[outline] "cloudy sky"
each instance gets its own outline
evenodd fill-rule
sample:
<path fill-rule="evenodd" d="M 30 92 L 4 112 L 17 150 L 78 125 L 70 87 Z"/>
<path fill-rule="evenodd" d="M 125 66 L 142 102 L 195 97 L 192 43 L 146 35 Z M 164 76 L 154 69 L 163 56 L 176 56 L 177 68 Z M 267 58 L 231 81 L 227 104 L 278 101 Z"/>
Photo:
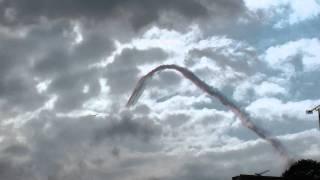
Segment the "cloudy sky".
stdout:
<path fill-rule="evenodd" d="M 305 110 L 319 104 L 320 72 L 320 1 L 315 0 L 124 0 L 0 0 L 0 172 L 0 179 L 13 180 L 106 180 L 226 180 L 239 174 L 251 174 L 266 170 L 272 170 L 268 175 L 280 175 L 286 165 L 272 146 L 244 127 L 236 116 L 215 99 L 208 96 L 176 72 L 166 71 L 156 74 L 147 86 L 138 103 L 130 109 L 124 107 L 139 78 L 156 66 L 163 64 L 176 64 L 187 68 L 213 87 L 218 89 L 248 112 L 254 122 L 281 140 L 292 159 L 309 158 L 320 160 L 320 136 L 316 114 L 306 115 Z"/>

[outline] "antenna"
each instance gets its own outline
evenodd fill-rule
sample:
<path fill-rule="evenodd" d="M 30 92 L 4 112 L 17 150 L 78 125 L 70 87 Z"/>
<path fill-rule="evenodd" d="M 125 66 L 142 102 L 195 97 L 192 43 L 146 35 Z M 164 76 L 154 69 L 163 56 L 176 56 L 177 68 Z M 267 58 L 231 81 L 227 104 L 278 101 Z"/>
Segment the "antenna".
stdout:
<path fill-rule="evenodd" d="M 320 105 L 317 106 L 309 110 L 306 110 L 306 114 L 313 114 L 313 112 L 318 111 L 318 114 L 319 126 L 320 129 Z"/>
<path fill-rule="evenodd" d="M 253 173 L 257 176 L 261 176 L 266 173 L 269 172 L 270 172 L 270 170 L 267 170 L 263 171 L 259 173 Z"/>

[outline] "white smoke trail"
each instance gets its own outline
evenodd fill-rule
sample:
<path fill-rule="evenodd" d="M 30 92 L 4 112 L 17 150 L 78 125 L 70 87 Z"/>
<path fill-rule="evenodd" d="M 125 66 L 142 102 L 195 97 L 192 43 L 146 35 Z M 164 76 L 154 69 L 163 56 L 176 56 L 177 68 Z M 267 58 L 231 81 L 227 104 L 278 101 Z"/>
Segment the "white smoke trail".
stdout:
<path fill-rule="evenodd" d="M 257 135 L 265 140 L 270 143 L 275 150 L 279 153 L 281 157 L 285 160 L 286 164 L 290 164 L 290 159 L 286 149 L 283 145 L 277 138 L 269 136 L 267 131 L 260 127 L 256 125 L 250 120 L 250 116 L 243 110 L 225 96 L 217 89 L 211 87 L 207 84 L 201 80 L 193 73 L 187 69 L 176 65 L 160 65 L 148 73 L 140 79 L 135 88 L 127 103 L 127 107 L 134 105 L 138 100 L 143 91 L 143 89 L 146 85 L 146 81 L 151 78 L 157 72 L 167 69 L 171 69 L 175 70 L 179 72 L 186 78 L 193 82 L 194 84 L 205 92 L 212 96 L 216 98 L 224 105 L 230 109 L 241 121 L 243 125 L 251 130 Z"/>

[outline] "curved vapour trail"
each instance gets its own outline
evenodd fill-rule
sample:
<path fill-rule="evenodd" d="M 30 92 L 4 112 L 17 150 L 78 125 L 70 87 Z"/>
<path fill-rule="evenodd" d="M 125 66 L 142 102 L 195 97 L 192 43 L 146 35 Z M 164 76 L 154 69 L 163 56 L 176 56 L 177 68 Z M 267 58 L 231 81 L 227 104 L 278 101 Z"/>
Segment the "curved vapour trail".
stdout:
<path fill-rule="evenodd" d="M 216 98 L 224 105 L 230 109 L 241 121 L 243 125 L 251 130 L 257 135 L 270 143 L 275 150 L 281 155 L 288 164 L 290 160 L 285 148 L 279 140 L 268 135 L 267 131 L 256 125 L 251 121 L 249 115 L 224 95 L 217 89 L 211 87 L 207 84 L 201 80 L 193 73 L 189 70 L 185 68 L 181 67 L 177 65 L 160 65 L 148 73 L 139 80 L 130 98 L 127 103 L 127 107 L 135 104 L 141 95 L 146 84 L 148 79 L 152 78 L 155 73 L 166 69 L 170 69 L 175 70 L 179 72 L 186 78 L 193 82 L 194 84 L 205 92 L 212 96 Z"/>

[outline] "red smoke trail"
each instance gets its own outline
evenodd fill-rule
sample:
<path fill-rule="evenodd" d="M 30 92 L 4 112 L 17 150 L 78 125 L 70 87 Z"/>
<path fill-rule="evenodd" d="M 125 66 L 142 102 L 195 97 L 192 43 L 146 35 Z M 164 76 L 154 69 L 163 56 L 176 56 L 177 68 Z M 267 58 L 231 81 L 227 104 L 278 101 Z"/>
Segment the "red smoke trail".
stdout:
<path fill-rule="evenodd" d="M 179 72 L 186 78 L 193 82 L 194 84 L 205 92 L 214 97 L 218 99 L 221 103 L 229 108 L 241 121 L 243 125 L 251 130 L 255 133 L 261 138 L 262 138 L 271 144 L 274 149 L 285 159 L 288 165 L 290 163 L 290 159 L 285 148 L 281 142 L 277 139 L 268 135 L 267 131 L 256 125 L 251 121 L 249 115 L 229 99 L 225 96 L 217 89 L 211 87 L 207 84 L 201 80 L 193 73 L 187 69 L 176 65 L 160 65 L 148 73 L 139 80 L 130 98 L 127 103 L 127 107 L 135 104 L 139 98 L 142 93 L 148 79 L 152 78 L 152 77 L 156 72 L 161 71 L 167 69 L 171 69 L 175 70 Z"/>

